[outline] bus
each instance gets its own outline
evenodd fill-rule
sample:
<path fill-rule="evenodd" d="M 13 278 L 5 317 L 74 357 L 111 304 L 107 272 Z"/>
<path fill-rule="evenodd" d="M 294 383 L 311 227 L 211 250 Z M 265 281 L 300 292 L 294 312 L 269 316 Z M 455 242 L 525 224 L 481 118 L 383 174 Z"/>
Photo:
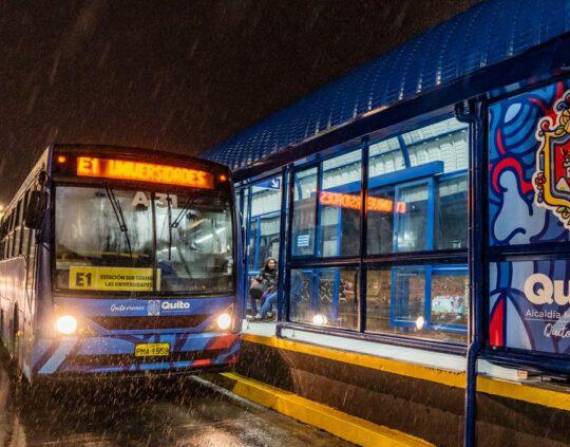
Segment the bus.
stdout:
<path fill-rule="evenodd" d="M 6 209 L 0 224 L 0 338 L 22 377 L 32 382 L 40 378 L 107 373 L 189 373 L 207 370 L 226 370 L 236 363 L 240 348 L 239 328 L 241 305 L 237 297 L 236 264 L 238 245 L 236 234 L 232 184 L 229 169 L 215 163 L 165 152 L 109 146 L 53 145 L 46 149 Z"/>

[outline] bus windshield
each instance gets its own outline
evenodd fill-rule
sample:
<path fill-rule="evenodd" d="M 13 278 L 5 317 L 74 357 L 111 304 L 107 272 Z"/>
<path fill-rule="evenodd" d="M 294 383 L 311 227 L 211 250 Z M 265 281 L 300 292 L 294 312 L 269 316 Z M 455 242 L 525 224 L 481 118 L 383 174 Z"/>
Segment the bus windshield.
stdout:
<path fill-rule="evenodd" d="M 56 286 L 58 290 L 93 292 L 114 292 L 211 294 L 231 293 L 233 289 L 233 252 L 231 207 L 228 198 L 219 192 L 186 191 L 165 192 L 99 187 L 58 186 L 56 190 L 55 249 Z"/>

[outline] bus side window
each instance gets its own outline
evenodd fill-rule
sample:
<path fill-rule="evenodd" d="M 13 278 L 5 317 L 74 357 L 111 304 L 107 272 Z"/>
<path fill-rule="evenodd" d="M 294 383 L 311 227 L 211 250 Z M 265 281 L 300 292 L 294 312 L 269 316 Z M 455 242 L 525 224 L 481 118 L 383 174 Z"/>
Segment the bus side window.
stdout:
<path fill-rule="evenodd" d="M 35 238 L 35 234 L 36 230 L 28 229 L 29 237 L 29 254 L 26 261 L 26 284 L 27 296 L 29 297 L 33 296 L 34 285 L 36 268 L 36 262 L 37 244 Z"/>
<path fill-rule="evenodd" d="M 13 226 L 14 218 L 14 213 L 12 210 L 9 216 L 8 240 L 7 257 L 7 258 L 11 258 L 13 255 L 13 232 L 14 224 Z"/>
<path fill-rule="evenodd" d="M 26 263 L 29 255 L 30 241 L 30 230 L 25 224 L 23 217 L 22 218 L 21 227 L 22 235 L 21 240 L 22 238 L 21 249 L 20 253 L 26 258 Z M 24 211 L 27 207 L 29 202 L 30 196 L 30 191 L 26 191 L 22 209 L 22 216 L 24 215 Z"/>
<path fill-rule="evenodd" d="M 16 211 L 15 242 L 15 256 L 18 256 L 22 254 L 22 238 L 23 240 L 22 222 L 23 206 L 24 204 L 21 198 L 17 205 Z"/>
<path fill-rule="evenodd" d="M 33 296 L 35 282 L 36 264 L 37 244 L 35 236 L 36 230 L 31 228 L 27 228 L 28 234 L 28 256 L 26 262 L 26 284 L 27 296 L 29 297 Z"/>
<path fill-rule="evenodd" d="M 7 230 L 6 241 L 5 254 L 5 258 L 10 258 L 11 256 L 11 235 L 12 237 L 11 230 L 11 214 L 10 214 L 7 221 Z"/>
<path fill-rule="evenodd" d="M 17 256 L 18 246 L 18 222 L 19 208 L 19 204 L 17 204 L 15 209 L 13 211 L 12 237 L 13 239 L 12 246 L 11 257 L 13 257 Z"/>
<path fill-rule="evenodd" d="M 12 211 L 12 223 L 11 228 L 12 226 L 11 237 L 11 251 L 10 255 L 12 258 L 16 256 L 17 251 L 16 242 L 17 217 L 18 213 L 17 212 L 17 208 Z"/>

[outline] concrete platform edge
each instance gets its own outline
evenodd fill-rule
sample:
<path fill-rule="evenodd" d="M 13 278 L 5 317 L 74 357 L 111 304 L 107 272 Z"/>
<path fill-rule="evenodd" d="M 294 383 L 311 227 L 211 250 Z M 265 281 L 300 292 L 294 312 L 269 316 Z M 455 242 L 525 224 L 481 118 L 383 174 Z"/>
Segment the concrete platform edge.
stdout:
<path fill-rule="evenodd" d="M 299 421 L 323 430 L 349 442 L 365 447 L 434 447 L 434 445 L 420 438 L 383 426 L 378 425 L 357 417 L 342 412 L 330 407 L 299 396 L 295 394 L 240 375 L 235 373 L 222 373 L 216 382 L 239 396 L 274 410 Z"/>

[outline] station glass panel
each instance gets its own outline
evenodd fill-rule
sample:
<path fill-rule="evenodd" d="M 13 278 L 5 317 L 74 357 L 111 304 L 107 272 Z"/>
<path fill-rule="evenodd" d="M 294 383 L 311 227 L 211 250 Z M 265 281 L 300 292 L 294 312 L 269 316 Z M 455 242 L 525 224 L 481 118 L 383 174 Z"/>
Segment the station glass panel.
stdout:
<path fill-rule="evenodd" d="M 281 193 L 281 177 L 277 176 L 262 181 L 256 184 L 251 187 L 251 212 L 248 220 L 249 242 L 247 254 L 248 258 L 248 271 L 251 276 L 257 274 L 263 266 L 266 260 L 271 257 L 278 260 L 279 256 L 279 252 Z"/>
<path fill-rule="evenodd" d="M 410 166 L 417 166 L 438 160 L 443 162 L 444 166 L 444 172 L 450 172 L 467 169 L 468 165 L 468 126 L 454 118 L 449 118 L 403 134 L 402 137 L 402 142 L 406 147 L 410 161 Z"/>
<path fill-rule="evenodd" d="M 393 239 L 395 215 L 393 211 L 393 205 L 395 202 L 395 188 L 391 187 L 369 190 L 367 204 L 368 211 L 367 216 L 368 227 L 367 238 L 367 248 L 368 254 L 381 254 L 390 253 L 393 248 Z"/>
<path fill-rule="evenodd" d="M 467 317 L 467 269 L 466 265 L 468 214 L 467 202 L 468 126 L 451 117 L 370 146 L 367 207 L 367 255 L 379 257 L 375 267 L 367 270 L 366 311 L 366 331 L 373 333 L 388 333 L 446 341 L 461 342 L 465 340 Z M 406 260 L 405 254 L 416 252 L 413 265 L 392 265 L 388 259 L 383 266 L 382 256 L 398 252 Z M 449 260 L 444 251 L 438 259 L 439 250 L 456 250 L 460 264 L 446 265 Z M 429 252 L 429 258 L 422 259 L 421 252 Z"/>
<path fill-rule="evenodd" d="M 444 265 L 430 264 L 426 265 L 381 267 L 369 269 L 367 273 L 367 312 L 366 327 L 368 332 L 377 333 L 388 333 L 453 342 L 465 341 L 469 289 L 467 267 L 463 265 Z"/>
<path fill-rule="evenodd" d="M 425 183 L 415 185 L 407 186 L 397 190 L 397 201 L 405 206 L 405 212 L 397 213 L 397 223 L 395 238 L 395 251 L 403 252 L 406 251 L 419 251 L 428 249 L 429 244 L 427 231 L 429 223 L 429 207 L 428 203 L 430 191 L 429 185 Z"/>
<path fill-rule="evenodd" d="M 243 204 L 242 213 L 244 221 L 244 234 L 246 242 L 245 250 L 246 268 L 246 291 L 250 289 L 254 279 L 258 276 L 268 258 L 279 259 L 280 243 L 281 209 L 282 187 L 282 177 L 279 175 L 262 180 L 243 190 Z M 249 307 L 252 301 L 248 300 Z"/>
<path fill-rule="evenodd" d="M 431 305 L 429 310 L 430 314 L 430 323 L 433 325 L 442 325 L 452 330 L 454 329 L 459 332 L 463 331 L 467 326 L 468 296 L 469 287 L 468 270 L 466 266 L 454 265 L 456 266 L 441 266 L 432 270 L 431 281 Z"/>
<path fill-rule="evenodd" d="M 390 138 L 385 140 L 371 144 L 369 148 L 369 175 L 371 178 L 401 170 L 406 168 L 403 155 L 398 138 Z"/>
<path fill-rule="evenodd" d="M 357 330 L 359 318 L 358 309 L 358 269 L 354 267 L 324 267 L 322 268 L 292 269 L 290 281 L 290 320 L 294 322 L 307 323 L 319 326 L 325 326 Z"/>
<path fill-rule="evenodd" d="M 466 173 L 448 180 L 444 180 L 438 183 L 437 193 L 436 220 L 436 249 L 465 249 L 467 246 L 467 230 L 468 212 L 466 204 L 468 200 L 467 191 L 468 182 Z"/>
<path fill-rule="evenodd" d="M 311 168 L 295 173 L 293 185 L 294 190 L 293 211 L 292 236 L 292 256 L 310 256 L 314 255 L 315 243 L 315 233 L 317 205 L 317 168 Z"/>
<path fill-rule="evenodd" d="M 359 255 L 360 239 L 361 184 L 361 150 L 357 150 L 328 160 L 323 162 L 323 182 L 319 197 L 319 203 L 321 215 L 320 226 L 321 235 L 320 240 L 320 250 L 319 254 L 323 257 L 340 256 L 355 256 Z"/>
<path fill-rule="evenodd" d="M 364 258 L 360 258 L 360 216 L 362 205 L 362 150 L 356 150 L 320 162 L 319 166 L 298 171 L 294 178 L 293 222 L 291 232 L 292 253 L 296 264 L 291 273 L 289 293 L 289 319 L 294 322 L 364 331 L 377 334 L 383 333 L 425 338 L 449 342 L 464 342 L 467 328 L 468 289 L 467 256 L 469 127 L 453 118 L 446 118 L 426 126 L 380 141 L 373 141 L 368 148 L 368 173 L 366 198 L 366 240 Z M 358 273 L 368 263 L 366 278 L 364 328 L 360 327 L 357 287 Z M 340 267 L 329 257 L 346 257 L 343 262 L 359 267 Z M 314 257 L 323 258 L 323 264 L 316 266 Z M 311 260 L 303 261 L 302 256 L 310 256 Z M 354 289 L 354 300 L 348 299 Z"/>

